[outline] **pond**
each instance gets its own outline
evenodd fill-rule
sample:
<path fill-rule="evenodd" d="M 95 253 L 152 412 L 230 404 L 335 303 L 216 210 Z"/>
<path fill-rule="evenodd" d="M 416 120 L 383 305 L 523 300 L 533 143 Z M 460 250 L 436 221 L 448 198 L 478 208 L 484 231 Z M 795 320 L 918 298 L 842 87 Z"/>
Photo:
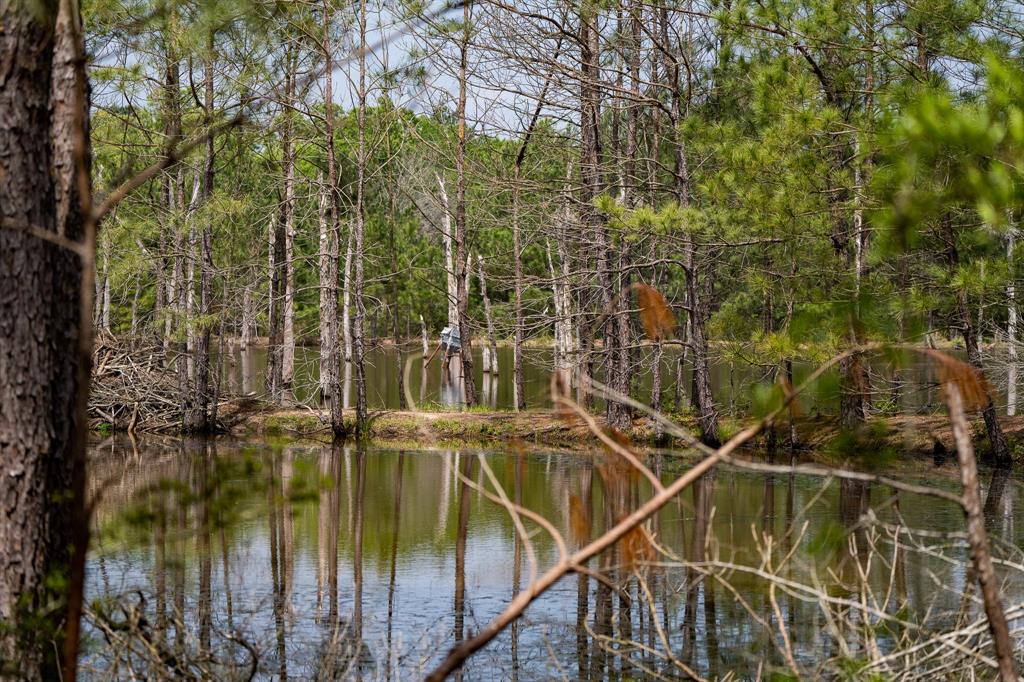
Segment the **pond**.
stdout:
<path fill-rule="evenodd" d="M 898 368 L 878 357 L 872 366 L 873 403 L 880 411 L 927 412 L 942 408 L 937 372 L 934 365 L 915 355 L 906 355 Z M 752 385 L 772 381 L 767 366 L 721 360 L 712 364 L 712 388 L 721 411 L 742 413 L 749 405 Z M 458 408 L 465 400 L 456 385 L 442 381 L 441 361 L 435 359 L 428 368 L 423 368 L 420 348 L 409 346 L 404 349 L 402 368 L 412 356 L 407 377 L 409 395 L 416 404 Z M 399 360 L 394 346 L 375 346 L 365 356 L 369 409 L 397 409 L 399 405 Z M 230 393 L 263 393 L 266 364 L 266 347 L 251 346 L 244 351 L 236 348 L 227 354 L 222 370 L 222 389 Z M 481 404 L 503 410 L 513 409 L 512 369 L 512 348 L 499 345 L 499 374 L 493 376 L 482 372 L 481 348 L 474 347 L 474 373 Z M 526 347 L 524 351 L 524 392 L 528 407 L 550 407 L 551 349 Z M 319 371 L 319 350 L 301 346 L 297 350 L 292 398 L 311 405 L 316 400 Z M 832 372 L 805 394 L 804 407 L 824 413 L 834 413 L 838 405 L 838 387 L 836 375 Z M 651 394 L 653 347 L 641 346 L 636 352 L 638 370 L 633 377 L 632 395 L 647 400 Z M 675 346 L 666 348 L 662 362 L 662 405 L 672 406 L 676 398 L 676 365 L 681 353 Z M 987 362 L 997 404 L 1002 409 L 1005 404 L 1005 359 L 996 353 Z M 794 382 L 800 384 L 818 365 L 798 361 L 794 366 Z M 347 365 L 343 373 L 347 406 L 354 403 L 351 367 Z M 688 369 L 683 372 L 681 398 L 688 400 L 691 377 Z M 597 376 L 602 376 L 598 363 Z"/>
<path fill-rule="evenodd" d="M 484 627 L 530 580 L 532 555 L 540 572 L 558 560 L 552 537 L 528 521 L 529 543 L 522 542 L 507 511 L 483 492 L 498 490 L 547 519 L 572 548 L 595 536 L 649 495 L 649 487 L 602 455 L 465 450 L 419 451 L 340 446 L 114 437 L 92 445 L 91 490 L 101 493 L 86 581 L 91 612 L 82 657 L 86 678 L 216 677 L 222 679 L 413 679 L 423 676 L 453 644 Z M 961 511 L 949 502 L 867 483 L 749 472 L 719 466 L 648 522 L 649 542 L 621 544 L 589 565 L 605 578 L 567 575 L 528 609 L 524 617 L 464 665 L 463 679 L 612 679 L 681 676 L 681 666 L 707 678 L 733 671 L 742 678 L 787 670 L 787 645 L 795 664 L 812 672 L 829 660 L 857 660 L 891 651 L 902 637 L 978 617 L 979 606 L 963 588 L 970 582 Z M 1002 547 L 1024 543 L 1024 524 L 1018 524 L 1020 485 L 1004 477 L 993 482 L 988 507 L 990 531 Z M 666 452 L 650 456 L 647 464 L 667 482 L 689 466 Z M 848 605 L 866 599 L 889 618 L 863 637 L 864 618 Z M 1021 603 L 1024 583 L 1016 573 L 1004 576 L 1003 600 Z M 952 468 L 933 478 L 955 490 Z M 777 573 L 777 589 L 757 571 Z"/>

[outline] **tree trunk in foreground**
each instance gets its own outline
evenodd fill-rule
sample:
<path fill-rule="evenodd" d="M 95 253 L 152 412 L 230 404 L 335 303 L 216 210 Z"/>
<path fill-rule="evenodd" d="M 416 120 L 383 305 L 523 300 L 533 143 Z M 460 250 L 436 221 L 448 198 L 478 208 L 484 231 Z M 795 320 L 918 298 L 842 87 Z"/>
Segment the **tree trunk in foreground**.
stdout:
<path fill-rule="evenodd" d="M 92 307 L 92 281 L 82 282 L 83 271 L 92 275 L 92 243 L 80 212 L 80 189 L 89 192 L 89 177 L 79 177 L 79 150 L 88 160 L 84 94 L 80 89 L 80 22 L 77 5 L 63 1 L 55 28 L 53 16 L 45 23 L 23 3 L 0 3 L 0 58 L 6 66 L 0 84 L 0 108 L 5 120 L 0 132 L 0 340 L 0 540 L 0 621 L 14 626 L 0 630 L 0 674 L 26 680 L 59 679 L 63 608 L 54 608 L 66 595 L 49 593 L 47 582 L 58 576 L 69 580 L 73 589 L 85 554 L 72 560 L 71 543 L 85 540 L 75 519 L 82 518 L 80 488 L 84 488 L 84 403 L 87 386 L 90 320 L 81 318 L 84 303 L 87 318 Z M 77 242 L 86 237 L 81 261 L 74 251 L 46 239 L 45 233 Z"/>
<path fill-rule="evenodd" d="M 999 584 L 995 573 L 986 533 L 977 468 L 969 427 L 964 412 L 964 402 L 958 386 L 952 381 L 943 386 L 957 450 L 963 488 L 962 505 L 966 518 L 967 537 L 975 576 L 980 586 L 984 607 L 999 669 L 999 677 L 1004 682 L 1017 681 L 1017 676 L 1012 643 L 1004 610 L 999 598 Z"/>

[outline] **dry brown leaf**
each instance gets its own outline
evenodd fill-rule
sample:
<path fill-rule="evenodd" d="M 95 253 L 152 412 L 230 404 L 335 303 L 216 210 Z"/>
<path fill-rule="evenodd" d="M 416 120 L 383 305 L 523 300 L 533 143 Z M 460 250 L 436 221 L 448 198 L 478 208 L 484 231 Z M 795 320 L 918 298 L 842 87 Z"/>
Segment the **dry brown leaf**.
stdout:
<path fill-rule="evenodd" d="M 619 542 L 619 549 L 623 564 L 632 572 L 640 562 L 652 561 L 655 557 L 654 549 L 643 526 L 635 526 Z"/>
<path fill-rule="evenodd" d="M 935 361 L 938 368 L 939 380 L 944 389 L 949 384 L 956 385 L 961 395 L 965 409 L 982 409 L 988 405 L 990 400 L 990 387 L 986 380 L 976 368 L 943 352 L 929 349 L 925 351 L 930 358 Z"/>
<path fill-rule="evenodd" d="M 675 317 L 665 297 L 655 288 L 645 284 L 638 283 L 634 285 L 636 291 L 641 320 L 648 338 L 655 341 L 662 340 L 673 335 L 676 327 Z"/>

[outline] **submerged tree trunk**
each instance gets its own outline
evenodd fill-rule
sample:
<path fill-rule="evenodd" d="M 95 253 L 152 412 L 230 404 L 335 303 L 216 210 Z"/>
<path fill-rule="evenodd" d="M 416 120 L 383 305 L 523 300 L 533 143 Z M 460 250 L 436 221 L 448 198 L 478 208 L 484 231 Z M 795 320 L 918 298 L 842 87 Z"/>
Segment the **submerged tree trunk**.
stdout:
<path fill-rule="evenodd" d="M 80 208 L 90 192 L 87 105 L 84 87 L 80 15 L 76 3 L 64 1 L 57 11 L 56 25 L 41 23 L 40 15 L 21 2 L 0 4 L 0 58 L 6 66 L 0 84 L 0 107 L 5 121 L 0 133 L 0 292 L 0 450 L 0 506 L 5 511 L 0 527 L 0 622 L 0 655 L 9 676 L 27 680 L 60 679 L 61 623 L 66 616 L 69 651 L 76 655 L 79 608 L 64 612 L 65 597 L 71 607 L 75 589 L 80 593 L 87 528 L 84 524 L 85 406 L 88 389 L 94 253 L 93 234 Z M 80 254 L 46 239 L 47 232 L 82 245 Z M 69 591 L 53 592 L 53 576 L 68 577 Z M 37 235 L 21 229 L 25 225 L 42 231 Z M 74 675 L 74 659 L 64 673 Z"/>

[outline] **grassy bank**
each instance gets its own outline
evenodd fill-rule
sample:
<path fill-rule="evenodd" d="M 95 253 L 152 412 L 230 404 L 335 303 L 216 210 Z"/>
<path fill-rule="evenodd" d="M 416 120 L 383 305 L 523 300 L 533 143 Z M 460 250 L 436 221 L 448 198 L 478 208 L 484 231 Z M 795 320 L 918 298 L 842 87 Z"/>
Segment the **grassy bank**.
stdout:
<path fill-rule="evenodd" d="M 476 409 L 462 412 L 440 411 L 385 411 L 372 414 L 369 437 L 372 441 L 427 446 L 449 445 L 470 446 L 538 446 L 577 450 L 594 449 L 600 442 L 583 423 L 561 419 L 553 410 L 530 410 L 517 413 L 505 411 L 482 411 Z M 797 446 L 795 451 L 799 458 L 832 463 L 859 462 L 871 467 L 883 466 L 901 460 L 933 459 L 938 463 L 955 458 L 952 433 L 944 414 L 875 416 L 862 431 L 854 434 L 842 432 L 836 419 L 824 416 L 803 419 L 795 424 Z M 278 437 L 327 441 L 330 437 L 327 412 L 314 410 L 273 408 L 253 401 L 224 411 L 224 421 L 233 435 L 241 437 Z M 679 440 L 656 441 L 653 421 L 638 417 L 625 434 L 640 448 L 686 446 Z M 1003 417 L 1002 422 L 1016 459 L 1024 459 L 1024 417 Z M 783 424 L 777 429 L 776 438 L 779 455 L 790 453 L 789 424 Z M 979 453 L 985 453 L 984 426 L 980 417 L 972 420 L 973 434 Z M 723 421 L 723 436 L 729 436 L 745 424 L 734 421 Z M 749 445 L 748 450 L 765 450 L 769 440 L 763 435 Z M 684 415 L 678 421 L 692 433 L 697 434 L 696 424 Z M 348 413 L 345 420 L 354 427 L 354 414 Z"/>

